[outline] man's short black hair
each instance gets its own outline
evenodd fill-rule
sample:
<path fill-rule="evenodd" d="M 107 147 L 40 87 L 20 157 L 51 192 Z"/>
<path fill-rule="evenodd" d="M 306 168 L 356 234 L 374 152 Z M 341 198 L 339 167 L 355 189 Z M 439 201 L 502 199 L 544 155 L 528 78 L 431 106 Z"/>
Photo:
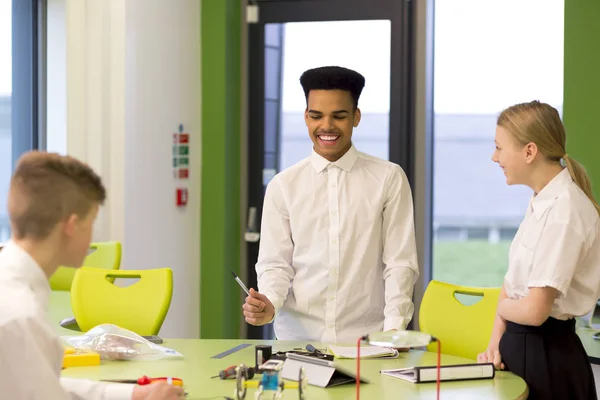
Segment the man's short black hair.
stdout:
<path fill-rule="evenodd" d="M 358 101 L 365 84 L 365 79 L 363 75 L 353 70 L 337 66 L 323 66 L 305 71 L 300 78 L 300 82 L 303 88 L 307 102 L 310 90 L 342 90 L 350 92 L 354 103 L 354 108 L 358 107 Z"/>

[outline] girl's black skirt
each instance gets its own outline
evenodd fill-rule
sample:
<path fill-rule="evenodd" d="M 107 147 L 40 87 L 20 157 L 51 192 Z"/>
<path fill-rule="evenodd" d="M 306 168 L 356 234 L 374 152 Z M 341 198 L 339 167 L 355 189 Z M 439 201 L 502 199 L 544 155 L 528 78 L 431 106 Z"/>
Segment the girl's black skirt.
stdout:
<path fill-rule="evenodd" d="M 594 377 L 587 355 L 581 342 L 575 331 L 575 320 L 562 321 L 551 317 L 539 327 L 522 325 L 506 321 L 506 330 L 499 343 L 499 350 L 506 368 L 525 380 L 529 388 L 529 399 L 555 400 L 597 400 Z"/>

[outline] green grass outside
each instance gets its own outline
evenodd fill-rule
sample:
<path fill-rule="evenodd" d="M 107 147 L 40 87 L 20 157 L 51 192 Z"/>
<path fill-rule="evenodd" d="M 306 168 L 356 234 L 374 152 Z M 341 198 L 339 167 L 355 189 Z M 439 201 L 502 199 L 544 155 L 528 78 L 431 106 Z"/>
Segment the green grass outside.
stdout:
<path fill-rule="evenodd" d="M 434 260 L 433 269 L 433 279 L 450 283 L 467 286 L 492 287 L 501 287 L 508 264 L 508 253 L 511 241 L 503 241 L 497 244 L 493 244 L 482 240 L 472 240 L 464 242 L 440 241 L 434 242 L 433 251 Z M 477 299 L 470 296 L 456 295 L 458 300 L 464 304 L 474 304 Z M 600 307 L 596 307 L 592 323 L 600 325 Z M 581 321 L 578 321 L 578 326 L 583 326 Z"/>
<path fill-rule="evenodd" d="M 501 286 L 508 266 L 508 256 L 510 241 L 501 241 L 497 245 L 483 240 L 471 240 L 466 242 L 443 241 L 435 241 L 433 245 L 433 279 L 450 283 L 468 286 L 495 287 Z"/>

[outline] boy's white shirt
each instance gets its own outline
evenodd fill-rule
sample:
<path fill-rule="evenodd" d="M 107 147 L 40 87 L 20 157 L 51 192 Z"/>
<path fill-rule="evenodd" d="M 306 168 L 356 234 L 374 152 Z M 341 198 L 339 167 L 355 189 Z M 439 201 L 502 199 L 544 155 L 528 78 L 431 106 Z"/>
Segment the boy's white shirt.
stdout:
<path fill-rule="evenodd" d="M 262 217 L 260 250 L 256 267 L 259 290 L 272 302 L 277 316 L 274 321 L 275 334 L 279 340 L 313 340 L 325 343 L 353 343 L 364 334 L 384 330 L 405 329 L 413 316 L 414 304 L 412 300 L 414 285 L 419 275 L 415 234 L 412 192 L 406 175 L 399 165 L 362 153 L 353 146 L 339 160 L 331 163 L 313 150 L 312 155 L 276 175 L 267 186 Z"/>
<path fill-rule="evenodd" d="M 8 242 L 0 252 L 0 392 L 3 398 L 14 400 L 28 399 L 61 400 L 65 399 L 114 400 L 131 400 L 134 385 L 104 383 L 78 379 L 60 378 L 64 349 L 47 318 L 47 310 L 50 292 L 49 283 L 42 269 L 28 253 L 12 242 Z"/>

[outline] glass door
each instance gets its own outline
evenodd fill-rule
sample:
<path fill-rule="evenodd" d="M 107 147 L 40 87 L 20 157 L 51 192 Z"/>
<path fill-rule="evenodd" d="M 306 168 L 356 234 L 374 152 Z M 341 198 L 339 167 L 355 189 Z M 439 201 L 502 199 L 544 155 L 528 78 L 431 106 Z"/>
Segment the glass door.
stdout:
<path fill-rule="evenodd" d="M 362 118 L 359 127 L 354 130 L 353 142 L 357 150 L 401 164 L 412 183 L 412 113 L 409 100 L 412 95 L 411 77 L 410 30 L 410 2 L 399 2 L 392 0 L 371 0 L 367 6 L 364 1 L 352 0 L 309 1 L 295 2 L 271 0 L 259 2 L 248 14 L 259 18 L 249 21 L 249 45 L 248 67 L 249 87 L 248 174 L 247 271 L 249 284 L 256 288 L 255 266 L 260 242 L 260 222 L 263 198 L 266 187 L 275 174 L 310 155 L 312 144 L 304 123 L 305 97 L 299 81 L 302 72 L 311 68 L 328 65 L 336 65 L 354 69 L 365 76 L 366 84 L 359 102 Z M 272 338 L 271 326 L 256 327 L 248 326 L 248 338 Z"/>

